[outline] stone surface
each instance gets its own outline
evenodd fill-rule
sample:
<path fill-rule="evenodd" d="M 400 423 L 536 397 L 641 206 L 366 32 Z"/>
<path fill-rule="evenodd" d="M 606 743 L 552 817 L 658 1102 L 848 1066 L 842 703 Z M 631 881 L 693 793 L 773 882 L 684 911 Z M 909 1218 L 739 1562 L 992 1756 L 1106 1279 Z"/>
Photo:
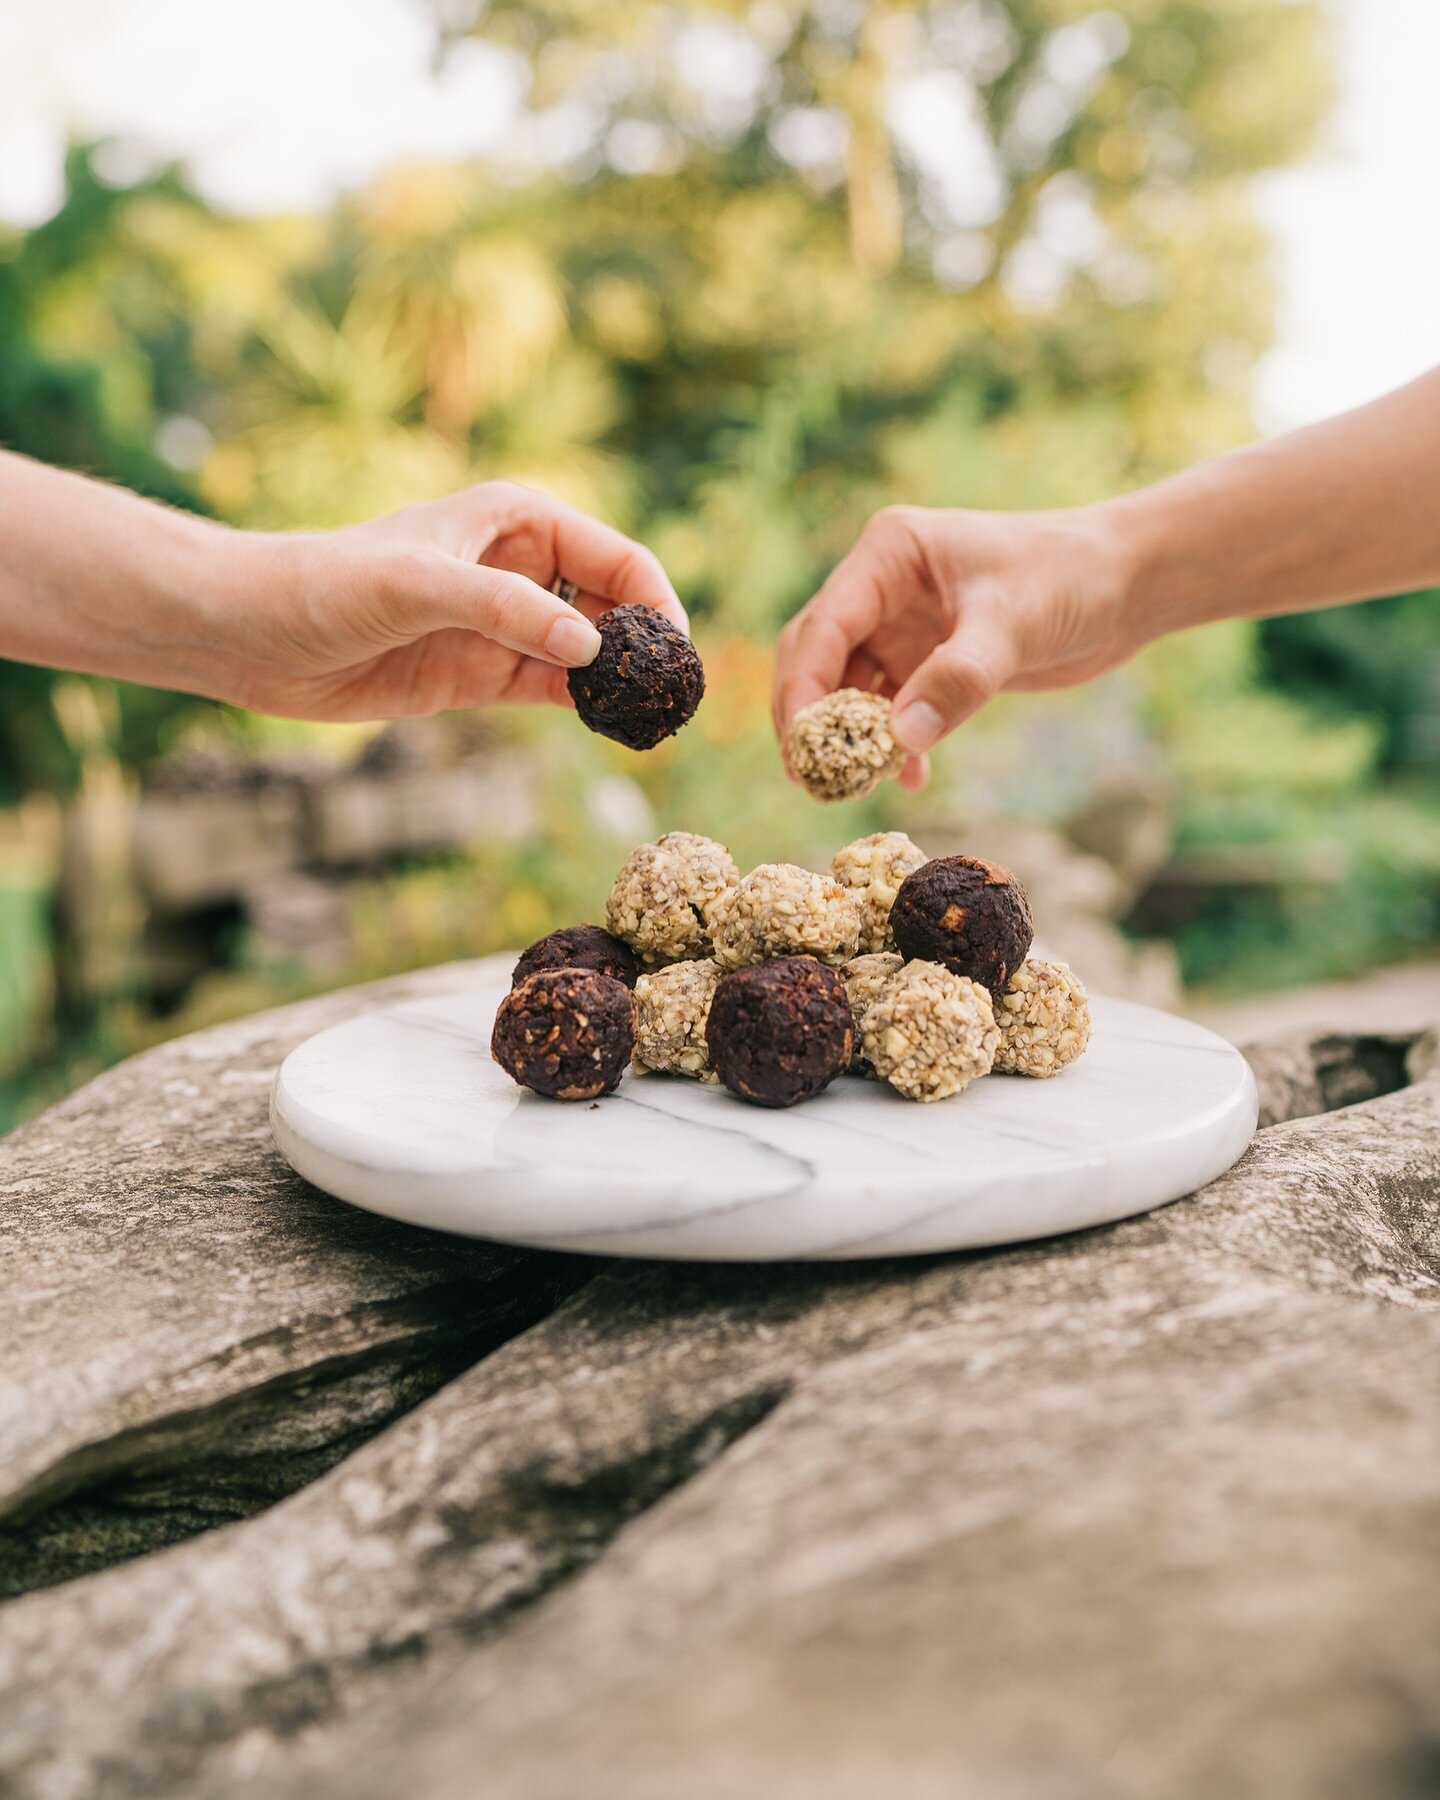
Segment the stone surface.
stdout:
<path fill-rule="evenodd" d="M 40 1538 L 66 1507 L 90 1506 L 93 1573 L 0 1606 L 0 1792 L 9 1800 L 182 1794 L 241 1800 L 507 1799 L 868 1800 L 1145 1800 L 1432 1795 L 1440 1736 L 1440 1433 L 1440 1071 L 1428 1039 L 1385 1053 L 1287 1046 L 1256 1057 L 1270 1125 L 1234 1169 L 1190 1200 L 1107 1230 L 995 1252 L 889 1264 L 749 1267 L 580 1263 L 414 1233 L 332 1204 L 288 1175 L 265 1143 L 264 1089 L 283 1051 L 324 1022 L 405 993 L 444 992 L 474 975 L 454 969 L 219 1029 L 124 1066 L 1 1146 L 4 1517 Z M 110 1528 L 154 1478 L 199 1534 L 146 1557 Z M 246 1490 L 207 1510 L 213 1468 L 232 1449 Z"/>

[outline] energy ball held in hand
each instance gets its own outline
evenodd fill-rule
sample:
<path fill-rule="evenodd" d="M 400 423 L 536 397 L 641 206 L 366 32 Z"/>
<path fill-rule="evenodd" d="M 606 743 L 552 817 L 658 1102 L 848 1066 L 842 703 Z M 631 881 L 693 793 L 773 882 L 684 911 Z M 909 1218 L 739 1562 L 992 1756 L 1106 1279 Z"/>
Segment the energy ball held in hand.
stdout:
<path fill-rule="evenodd" d="M 633 990 L 640 972 L 639 960 L 627 944 L 607 930 L 590 923 L 555 930 L 529 946 L 518 959 L 512 977 L 512 988 L 539 971 L 566 968 L 584 968 L 615 978 Z"/>
<path fill-rule="evenodd" d="M 852 896 L 833 879 L 792 864 L 762 864 L 743 878 L 716 908 L 712 931 L 716 960 L 727 969 L 779 957 L 809 955 L 829 963 L 844 963 L 856 952 L 860 933 L 860 913 Z"/>
<path fill-rule="evenodd" d="M 828 802 L 858 799 L 869 795 L 883 780 L 900 775 L 907 755 L 893 737 L 890 700 L 880 695 L 856 688 L 842 688 L 797 711 L 786 739 L 790 767 L 813 798 Z"/>
<path fill-rule="evenodd" d="M 855 1031 L 855 1041 L 851 1072 L 873 1076 L 875 1072 L 864 1052 L 862 1035 L 864 1015 L 890 979 L 902 969 L 904 960 L 897 954 L 886 952 L 864 953 L 844 965 L 840 971 L 852 1009 Z"/>
<path fill-rule="evenodd" d="M 937 962 L 999 994 L 1025 958 L 1033 938 L 1033 922 L 1025 888 L 1008 868 L 976 857 L 957 855 L 932 860 L 904 879 L 891 911 L 890 923 L 898 950 L 906 958 Z"/>
<path fill-rule="evenodd" d="M 836 971 L 805 955 L 737 968 L 719 983 L 710 1010 L 707 1035 L 712 1064 L 727 1088 L 738 1097 L 766 1108 L 788 1108 L 818 1093 L 849 1067 L 853 1048 L 853 1022 L 844 984 Z"/>
<path fill-rule="evenodd" d="M 877 953 L 895 949 L 889 914 L 903 880 L 927 861 L 925 853 L 902 831 L 873 833 L 842 848 L 832 860 L 830 874 L 855 897 L 861 916 L 860 952 Z"/>
<path fill-rule="evenodd" d="M 922 1103 L 950 1098 L 992 1069 L 999 1039 L 991 998 L 986 988 L 933 962 L 910 962 L 888 980 L 865 1012 L 863 1024 L 864 1054 L 879 1075 L 905 1097 Z"/>
<path fill-rule="evenodd" d="M 1085 986 L 1065 963 L 1028 958 L 1012 977 L 1005 991 L 997 997 L 995 1012 L 1001 1037 L 994 1064 L 996 1072 L 1043 1078 L 1053 1077 L 1084 1053 L 1091 1036 L 1091 1018 Z"/>
<path fill-rule="evenodd" d="M 738 881 L 740 874 L 726 847 L 700 834 L 676 831 L 633 850 L 620 869 L 607 901 L 606 918 L 610 931 L 625 941 L 648 966 L 707 957 L 710 953 L 712 925 L 721 902 Z"/>
<path fill-rule="evenodd" d="M 536 972 L 506 995 L 497 1012 L 491 1039 L 491 1056 L 517 1083 L 545 1096 L 563 1100 L 590 1100 L 615 1090 L 634 1051 L 634 1004 L 629 988 L 614 978 L 586 969 L 570 968 Z"/>
<path fill-rule="evenodd" d="M 596 623 L 602 640 L 600 650 L 591 664 L 568 671 L 568 687 L 582 722 L 595 732 L 636 750 L 649 750 L 685 725 L 695 712 L 705 691 L 703 664 L 689 637 L 652 608 L 632 603 L 604 612 Z"/>
<path fill-rule="evenodd" d="M 636 988 L 636 1034 L 635 1061 L 641 1068 L 711 1082 L 718 1080 L 711 1067 L 706 1032 L 710 1009 L 722 972 L 712 959 L 681 961 L 641 976 Z"/>

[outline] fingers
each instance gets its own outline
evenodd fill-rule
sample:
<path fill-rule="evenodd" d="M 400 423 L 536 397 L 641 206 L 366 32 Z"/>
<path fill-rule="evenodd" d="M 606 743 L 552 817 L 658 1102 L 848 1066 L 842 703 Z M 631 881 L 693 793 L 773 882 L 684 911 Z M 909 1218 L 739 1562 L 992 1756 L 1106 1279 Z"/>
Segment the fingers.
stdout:
<path fill-rule="evenodd" d="M 688 635 L 689 619 L 659 560 L 648 549 L 613 528 L 581 512 L 550 501 L 556 573 L 574 583 L 581 592 L 608 604 L 643 604 L 659 612 Z"/>
<path fill-rule="evenodd" d="M 894 555 L 868 527 L 848 556 L 838 565 L 814 599 L 787 626 L 780 636 L 772 705 L 775 728 L 782 741 L 797 710 L 841 686 L 854 656 L 881 622 L 885 606 L 885 576 L 893 571 Z"/>
<path fill-rule="evenodd" d="M 990 619 L 973 617 L 927 657 L 904 684 L 894 701 L 893 724 L 897 740 L 916 756 L 920 756 L 992 698 L 1015 673 L 1015 652 L 1009 636 Z"/>
<path fill-rule="evenodd" d="M 471 631 L 524 656 L 564 668 L 584 666 L 593 661 L 602 643 L 597 628 L 579 612 L 526 576 L 429 552 L 402 556 L 389 574 L 388 597 L 393 623 L 402 635 L 414 636 L 451 627 Z"/>
<path fill-rule="evenodd" d="M 653 553 L 624 534 L 581 511 L 518 484 L 489 481 L 441 504 L 473 522 L 486 559 L 531 575 L 543 586 L 561 577 L 575 586 L 578 598 L 599 602 L 602 609 L 631 602 L 652 607 L 689 635 L 689 620 L 661 564 Z"/>

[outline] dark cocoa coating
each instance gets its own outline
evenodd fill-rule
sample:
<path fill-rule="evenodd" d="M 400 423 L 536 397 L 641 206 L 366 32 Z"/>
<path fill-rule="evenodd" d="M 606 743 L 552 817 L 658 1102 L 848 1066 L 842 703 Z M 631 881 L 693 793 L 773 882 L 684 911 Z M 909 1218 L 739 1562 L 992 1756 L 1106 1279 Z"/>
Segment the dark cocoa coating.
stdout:
<path fill-rule="evenodd" d="M 1027 894 L 1016 876 L 1006 867 L 975 857 L 958 855 L 930 860 L 908 876 L 900 886 L 889 917 L 899 952 L 908 960 L 932 960 L 998 994 L 1025 959 L 1033 938 L 1033 922 Z"/>
<path fill-rule="evenodd" d="M 538 971 L 566 968 L 584 968 L 612 977 L 633 990 L 641 970 L 639 959 L 626 943 L 603 928 L 590 924 L 582 924 L 557 930 L 538 940 L 523 951 L 516 963 L 512 978 L 512 988 Z"/>
<path fill-rule="evenodd" d="M 787 1108 L 816 1094 L 850 1066 L 853 1049 L 853 1018 L 843 981 L 836 970 L 804 955 L 741 967 L 723 978 L 716 989 L 707 1024 L 707 1038 L 712 1066 L 732 1093 L 759 1106 Z"/>
<path fill-rule="evenodd" d="M 569 670 L 568 685 L 580 718 L 591 730 L 639 751 L 651 748 L 686 724 L 698 707 L 705 688 L 703 664 L 688 637 L 652 608 L 632 603 L 612 609 L 597 620 L 602 642 L 597 658 L 586 667 Z"/>
<path fill-rule="evenodd" d="M 491 1055 L 518 1083 L 541 1094 L 563 1100 L 589 1100 L 615 1090 L 630 1060 L 634 1045 L 634 1007 L 630 990 L 617 979 L 588 969 L 570 968 L 535 972 L 509 992 L 497 1012 L 491 1042 Z"/>

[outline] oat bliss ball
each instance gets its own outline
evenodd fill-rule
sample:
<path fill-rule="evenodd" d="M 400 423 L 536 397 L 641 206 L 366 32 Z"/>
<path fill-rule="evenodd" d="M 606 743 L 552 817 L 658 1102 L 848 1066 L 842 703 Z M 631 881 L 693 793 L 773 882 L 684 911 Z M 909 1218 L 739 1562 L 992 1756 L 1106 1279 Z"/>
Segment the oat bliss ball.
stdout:
<path fill-rule="evenodd" d="M 1000 1038 L 994 1065 L 997 1072 L 1044 1078 L 1054 1076 L 1083 1054 L 1089 1043 L 1092 1026 L 1085 984 L 1062 962 L 1028 958 L 1014 975 L 995 1006 Z"/>
<path fill-rule="evenodd" d="M 875 1074 L 874 1067 L 864 1053 L 862 1028 L 865 1014 L 885 985 L 905 964 L 897 953 L 877 952 L 859 955 L 843 966 L 840 971 L 851 1006 L 855 1029 L 855 1044 L 851 1067 L 858 1073 Z"/>
<path fill-rule="evenodd" d="M 713 928 L 714 954 L 721 966 L 728 969 L 787 956 L 810 955 L 830 964 L 846 963 L 856 952 L 860 935 L 860 911 L 853 897 L 836 880 L 792 864 L 763 864 L 742 879 L 716 908 Z"/>
<path fill-rule="evenodd" d="M 863 1015 L 864 1054 L 884 1081 L 912 1100 L 929 1103 L 956 1095 L 994 1067 L 999 1039 L 991 998 L 985 987 L 934 962 L 910 962 L 884 984 Z"/>
<path fill-rule="evenodd" d="M 858 799 L 869 795 L 883 780 L 899 775 L 907 758 L 893 736 L 889 699 L 857 688 L 842 688 L 797 711 L 785 743 L 790 767 L 812 797 L 828 802 Z"/>
<path fill-rule="evenodd" d="M 639 1069 L 684 1076 L 712 1082 L 718 1079 L 711 1066 L 706 1033 L 711 1005 L 723 971 L 713 959 L 681 961 L 640 976 L 635 991 L 636 1024 L 635 1061 Z"/>
<path fill-rule="evenodd" d="M 926 863 L 925 853 L 902 831 L 874 833 L 847 845 L 836 854 L 830 867 L 831 876 L 853 895 L 861 914 L 860 950 L 862 954 L 894 950 L 895 944 L 889 916 L 903 880 Z"/>
<path fill-rule="evenodd" d="M 717 906 L 738 881 L 740 874 L 727 848 L 713 840 L 693 833 L 669 832 L 653 843 L 639 846 L 623 863 L 606 904 L 608 930 L 626 943 L 647 966 L 706 957 L 711 953 L 711 932 Z"/>

